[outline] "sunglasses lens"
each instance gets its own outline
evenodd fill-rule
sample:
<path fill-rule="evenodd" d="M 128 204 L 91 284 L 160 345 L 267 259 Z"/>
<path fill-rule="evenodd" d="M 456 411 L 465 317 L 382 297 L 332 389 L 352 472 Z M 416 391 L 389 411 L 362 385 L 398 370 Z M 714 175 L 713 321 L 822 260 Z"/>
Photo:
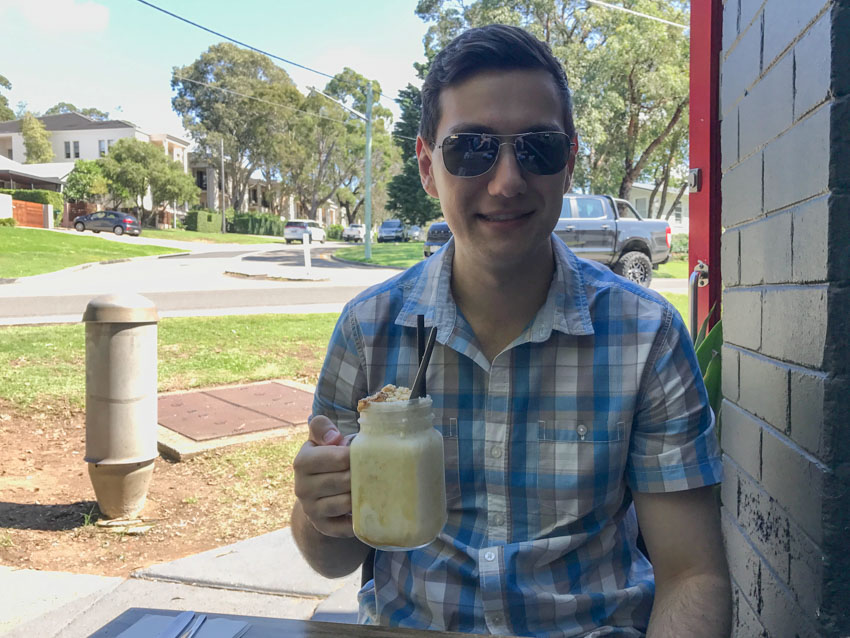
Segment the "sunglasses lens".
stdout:
<path fill-rule="evenodd" d="M 441 146 L 444 164 L 450 174 L 461 177 L 472 177 L 484 174 L 492 167 L 496 160 L 499 150 L 499 141 L 490 135 L 482 134 L 456 134 L 448 137 L 443 141 Z"/>
<path fill-rule="evenodd" d="M 517 138 L 515 147 L 517 160 L 524 169 L 536 175 L 553 175 L 563 170 L 567 163 L 570 145 L 566 134 L 554 132 L 528 133 Z"/>

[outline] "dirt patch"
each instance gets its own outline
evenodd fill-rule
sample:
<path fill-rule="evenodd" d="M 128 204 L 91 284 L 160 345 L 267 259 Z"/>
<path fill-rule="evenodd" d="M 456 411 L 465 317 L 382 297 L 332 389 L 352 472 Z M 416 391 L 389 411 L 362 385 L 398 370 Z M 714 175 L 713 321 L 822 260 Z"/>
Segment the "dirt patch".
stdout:
<path fill-rule="evenodd" d="M 99 515 L 85 462 L 85 413 L 67 404 L 23 413 L 0 400 L 0 448 L 5 453 L 0 471 L 0 564 L 23 568 L 118 576 L 126 576 L 135 569 L 197 553 L 288 526 L 293 501 L 291 459 L 306 436 L 306 427 L 292 428 L 282 438 L 225 448 L 177 464 L 158 457 L 142 520 L 151 528 L 137 535 L 131 530 L 116 531 L 96 525 Z"/>

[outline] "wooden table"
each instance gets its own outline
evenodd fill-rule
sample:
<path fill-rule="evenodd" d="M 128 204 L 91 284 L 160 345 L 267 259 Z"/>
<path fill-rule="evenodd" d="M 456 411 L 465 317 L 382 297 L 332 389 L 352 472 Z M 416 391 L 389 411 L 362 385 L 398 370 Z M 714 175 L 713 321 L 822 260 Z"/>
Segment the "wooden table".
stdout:
<path fill-rule="evenodd" d="M 222 614 L 198 611 L 205 614 L 210 618 L 226 618 L 250 623 L 250 628 L 243 638 L 473 638 L 477 635 L 462 633 L 418 630 L 402 628 L 379 627 L 337 623 Z M 105 626 L 89 636 L 89 638 L 114 638 L 147 614 L 177 616 L 180 611 L 144 608 L 130 608 Z"/>

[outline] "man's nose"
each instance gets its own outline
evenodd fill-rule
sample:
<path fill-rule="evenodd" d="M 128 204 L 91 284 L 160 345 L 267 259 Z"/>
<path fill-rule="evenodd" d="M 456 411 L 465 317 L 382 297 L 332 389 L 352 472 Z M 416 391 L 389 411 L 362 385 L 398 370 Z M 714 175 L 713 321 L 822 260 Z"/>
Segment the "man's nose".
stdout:
<path fill-rule="evenodd" d="M 510 144 L 501 144 L 496 164 L 491 170 L 488 191 L 490 195 L 510 198 L 524 193 L 526 189 L 526 182 L 522 169 L 517 160 L 514 146 Z"/>

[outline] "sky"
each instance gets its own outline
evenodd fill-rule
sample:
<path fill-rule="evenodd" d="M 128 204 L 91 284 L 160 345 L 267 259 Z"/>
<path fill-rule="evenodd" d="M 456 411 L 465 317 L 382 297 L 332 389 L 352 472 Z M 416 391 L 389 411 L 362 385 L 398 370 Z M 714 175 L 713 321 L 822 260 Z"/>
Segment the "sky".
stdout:
<path fill-rule="evenodd" d="M 42 112 L 59 102 L 70 102 L 80 108 L 95 107 L 109 113 L 111 118 L 131 121 L 147 133 L 167 133 L 187 138 L 179 117 L 171 108 L 171 68 L 190 64 L 220 39 L 133 0 L 0 0 L 0 20 L 5 35 L 0 40 L 0 73 L 12 83 L 12 90 L 0 89 L 14 111 L 24 101 L 30 111 Z M 412 63 L 424 61 L 422 41 L 428 26 L 414 14 L 415 0 L 149 0 L 153 4 L 263 50 L 331 75 L 347 66 L 380 83 L 382 93 L 392 99 L 409 83 L 420 85 Z M 308 86 L 323 87 L 328 78 L 276 61 L 304 92 Z M 380 102 L 398 115 L 398 107 L 389 98 Z"/>

